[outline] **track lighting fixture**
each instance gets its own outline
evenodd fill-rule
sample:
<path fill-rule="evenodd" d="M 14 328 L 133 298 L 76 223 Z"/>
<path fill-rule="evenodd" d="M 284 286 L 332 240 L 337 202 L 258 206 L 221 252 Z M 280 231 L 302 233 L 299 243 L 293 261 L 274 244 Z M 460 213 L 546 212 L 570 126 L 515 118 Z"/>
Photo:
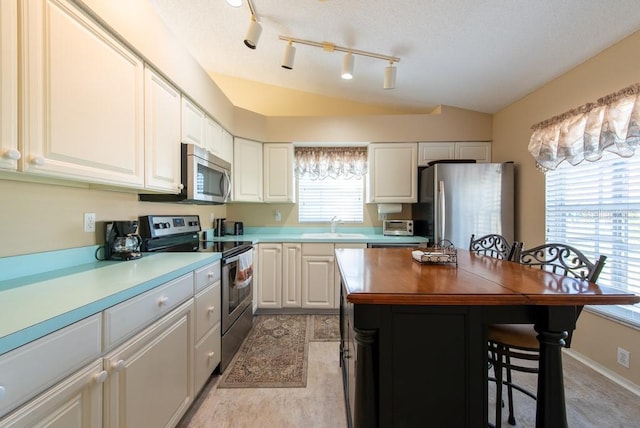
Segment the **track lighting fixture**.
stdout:
<path fill-rule="evenodd" d="M 353 78 L 354 64 L 355 59 L 351 52 L 347 52 L 343 58 L 341 75 L 342 79 L 349 80 Z"/>
<path fill-rule="evenodd" d="M 385 67 L 384 71 L 384 75 L 383 88 L 386 89 L 394 89 L 396 81 L 396 67 L 393 66 L 393 61 L 389 61 L 389 66 Z"/>
<path fill-rule="evenodd" d="M 251 13 L 251 22 L 247 32 L 244 40 L 244 44 L 251 49 L 255 49 L 258 43 L 262 30 L 261 25 L 257 22 L 257 18 L 251 0 L 247 0 L 248 5 Z"/>
<path fill-rule="evenodd" d="M 354 70 L 355 55 L 367 56 L 388 61 L 389 65 L 384 70 L 384 76 L 383 89 L 394 89 L 396 81 L 396 68 L 393 64 L 400 61 L 400 58 L 375 53 L 337 46 L 329 42 L 317 42 L 280 35 L 279 39 L 289 42 L 285 48 L 285 56 L 283 62 L 282 67 L 292 69 L 295 50 L 294 43 L 322 48 L 324 51 L 331 52 L 337 51 L 346 52 L 343 58 L 341 75 L 343 79 L 352 79 Z"/>
<path fill-rule="evenodd" d="M 240 7 L 242 4 L 242 0 L 226 0 L 226 1 L 230 6 L 235 7 Z"/>
<path fill-rule="evenodd" d="M 289 41 L 289 43 L 285 46 L 284 59 L 283 57 L 282 67 L 286 69 L 291 70 L 293 67 L 295 56 L 296 49 L 293 45 L 291 41 Z"/>

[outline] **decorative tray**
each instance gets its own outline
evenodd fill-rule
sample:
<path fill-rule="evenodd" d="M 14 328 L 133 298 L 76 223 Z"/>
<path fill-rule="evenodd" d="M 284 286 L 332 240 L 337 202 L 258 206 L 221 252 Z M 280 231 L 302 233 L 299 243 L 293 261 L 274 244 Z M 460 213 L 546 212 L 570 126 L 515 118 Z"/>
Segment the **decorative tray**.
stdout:
<path fill-rule="evenodd" d="M 457 251 L 454 245 L 449 240 L 442 240 L 434 246 L 412 251 L 412 259 L 417 262 L 423 264 L 455 264 L 457 267 Z"/>

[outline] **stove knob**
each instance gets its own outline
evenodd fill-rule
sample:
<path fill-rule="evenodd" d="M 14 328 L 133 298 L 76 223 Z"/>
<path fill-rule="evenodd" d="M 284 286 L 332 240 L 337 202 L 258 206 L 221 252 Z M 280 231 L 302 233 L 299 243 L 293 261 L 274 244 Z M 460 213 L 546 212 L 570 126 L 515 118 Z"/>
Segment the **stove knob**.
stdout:
<path fill-rule="evenodd" d="M 164 228 L 170 228 L 171 226 L 169 222 L 165 222 L 167 223 L 164 223 Z"/>
<path fill-rule="evenodd" d="M 154 229 L 161 229 L 163 227 L 161 223 L 157 223 L 153 224 Z"/>

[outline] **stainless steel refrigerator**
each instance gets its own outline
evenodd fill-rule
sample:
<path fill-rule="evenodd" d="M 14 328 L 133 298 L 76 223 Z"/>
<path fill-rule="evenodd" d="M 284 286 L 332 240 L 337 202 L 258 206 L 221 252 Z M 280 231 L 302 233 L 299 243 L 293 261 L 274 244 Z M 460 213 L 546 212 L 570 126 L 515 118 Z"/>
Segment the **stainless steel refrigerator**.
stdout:
<path fill-rule="evenodd" d="M 512 243 L 514 239 L 514 166 L 513 162 L 503 163 L 459 163 L 445 162 L 433 164 L 419 170 L 418 203 L 412 205 L 412 214 L 414 222 L 414 234 L 429 238 L 429 246 L 444 239 L 450 240 L 457 248 L 468 248 L 471 235 L 475 234 L 476 238 L 491 233 L 500 234 Z"/>

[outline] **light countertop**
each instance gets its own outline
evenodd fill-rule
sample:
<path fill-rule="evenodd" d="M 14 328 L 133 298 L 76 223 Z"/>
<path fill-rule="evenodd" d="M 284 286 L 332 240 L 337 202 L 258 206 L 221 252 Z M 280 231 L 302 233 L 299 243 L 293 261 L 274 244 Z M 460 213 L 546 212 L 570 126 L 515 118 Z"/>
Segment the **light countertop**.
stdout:
<path fill-rule="evenodd" d="M 10 286 L 18 280 L 0 281 L 0 355 L 8 351 L 89 316 L 160 285 L 175 278 L 220 259 L 220 253 L 159 253 L 146 254 L 140 259 L 121 262 L 103 262 L 91 263 L 86 270 L 79 266 L 67 273 L 69 269 L 49 274 L 41 273 L 32 283 Z"/>

